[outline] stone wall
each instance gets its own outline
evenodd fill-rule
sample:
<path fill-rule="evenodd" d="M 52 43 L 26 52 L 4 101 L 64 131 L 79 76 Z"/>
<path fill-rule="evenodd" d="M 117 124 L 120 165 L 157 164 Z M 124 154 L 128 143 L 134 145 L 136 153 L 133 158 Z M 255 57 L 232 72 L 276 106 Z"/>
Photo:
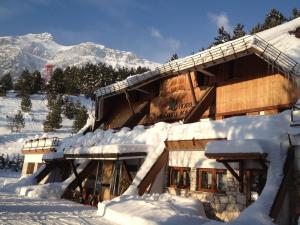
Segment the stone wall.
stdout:
<path fill-rule="evenodd" d="M 197 169 L 192 167 L 190 177 L 190 190 L 179 189 L 171 188 L 167 188 L 167 191 L 171 194 L 183 196 L 188 197 L 192 197 L 199 200 L 203 203 L 207 217 L 223 221 L 229 221 L 237 217 L 244 208 L 246 208 L 247 203 L 246 194 L 240 193 L 239 190 L 239 184 L 237 180 L 233 177 L 229 171 L 227 171 L 227 186 L 226 193 L 220 194 L 222 193 L 205 192 L 197 191 Z"/>

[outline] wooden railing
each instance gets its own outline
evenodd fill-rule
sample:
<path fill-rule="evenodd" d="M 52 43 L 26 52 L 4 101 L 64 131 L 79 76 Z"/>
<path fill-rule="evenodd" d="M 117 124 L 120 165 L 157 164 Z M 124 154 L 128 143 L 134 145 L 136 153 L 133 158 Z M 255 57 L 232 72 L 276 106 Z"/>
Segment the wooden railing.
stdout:
<path fill-rule="evenodd" d="M 53 147 L 57 147 L 59 145 L 60 141 L 61 140 L 57 137 L 52 137 L 54 138 L 44 138 L 29 140 L 25 141 L 25 142 L 22 149 L 23 150 L 39 149 L 41 149 Z"/>
<path fill-rule="evenodd" d="M 206 68 L 217 63 L 217 62 L 222 63 L 225 61 L 231 60 L 230 56 L 239 57 L 241 53 L 245 52 L 249 54 L 251 53 L 250 49 L 253 49 L 253 52 L 257 51 L 257 55 L 263 58 L 271 64 L 276 66 L 288 77 L 300 77 L 300 66 L 296 61 L 267 42 L 260 37 L 255 35 L 253 36 L 247 35 L 243 37 L 211 48 L 195 54 L 180 59 L 174 60 L 156 68 L 154 71 L 149 71 L 142 74 L 131 76 L 124 80 L 101 88 L 96 91 L 96 96 L 107 96 L 119 93 L 133 86 L 151 79 L 151 80 L 159 79 L 168 75 L 181 73 L 184 71 L 188 71 L 192 69 L 202 68 Z"/>

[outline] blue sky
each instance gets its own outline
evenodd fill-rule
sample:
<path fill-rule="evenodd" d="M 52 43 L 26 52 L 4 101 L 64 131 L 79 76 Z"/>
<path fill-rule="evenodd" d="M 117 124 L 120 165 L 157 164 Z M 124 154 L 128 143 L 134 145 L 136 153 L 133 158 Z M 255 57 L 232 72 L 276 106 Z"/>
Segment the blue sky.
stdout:
<path fill-rule="evenodd" d="M 197 51 L 211 43 L 219 25 L 224 25 L 229 31 L 237 23 L 243 23 L 248 31 L 255 23 L 262 22 L 267 11 L 274 7 L 280 10 L 284 15 L 289 16 L 293 7 L 300 8 L 300 0 L 253 0 L 249 1 L 227 0 L 211 0 L 207 1 L 193 0 L 172 0 L 98 0 L 0 0 L 0 36 L 15 35 L 30 33 L 50 32 L 58 43 L 69 45 L 90 41 L 102 44 L 108 47 L 133 52 L 140 57 L 159 62 L 166 62 L 175 51 L 181 57 Z"/>

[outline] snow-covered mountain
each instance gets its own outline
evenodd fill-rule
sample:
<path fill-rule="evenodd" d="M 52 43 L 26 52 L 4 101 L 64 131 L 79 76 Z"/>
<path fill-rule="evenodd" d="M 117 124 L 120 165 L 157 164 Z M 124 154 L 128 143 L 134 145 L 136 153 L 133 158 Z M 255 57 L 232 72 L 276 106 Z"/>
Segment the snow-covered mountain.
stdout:
<path fill-rule="evenodd" d="M 103 62 L 114 67 L 121 67 L 123 66 L 133 68 L 140 66 L 154 69 L 158 64 L 147 60 L 138 58 L 136 55 L 130 52 L 123 51 L 107 48 L 105 46 L 97 44 L 91 42 L 81 43 L 77 45 L 69 46 L 61 45 L 55 42 L 53 36 L 48 33 L 44 33 L 40 34 L 29 34 L 21 36 L 12 36 L 0 37 L 0 76 L 8 72 L 15 78 L 25 69 L 32 71 L 36 69 L 42 71 L 44 65 L 48 63 L 52 64 L 56 67 L 60 67 L 64 68 L 70 65 L 83 65 L 87 63 L 94 63 Z"/>

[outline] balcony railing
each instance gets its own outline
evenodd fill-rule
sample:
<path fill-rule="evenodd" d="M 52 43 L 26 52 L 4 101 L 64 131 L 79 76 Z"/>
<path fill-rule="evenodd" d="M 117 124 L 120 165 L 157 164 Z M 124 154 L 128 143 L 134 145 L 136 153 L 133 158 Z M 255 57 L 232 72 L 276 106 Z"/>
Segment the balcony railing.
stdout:
<path fill-rule="evenodd" d="M 23 146 L 22 151 L 39 150 L 50 150 L 55 151 L 55 148 L 60 145 L 60 140 L 58 137 L 55 137 L 51 138 L 42 138 L 29 140 L 25 141 L 24 145 Z"/>

